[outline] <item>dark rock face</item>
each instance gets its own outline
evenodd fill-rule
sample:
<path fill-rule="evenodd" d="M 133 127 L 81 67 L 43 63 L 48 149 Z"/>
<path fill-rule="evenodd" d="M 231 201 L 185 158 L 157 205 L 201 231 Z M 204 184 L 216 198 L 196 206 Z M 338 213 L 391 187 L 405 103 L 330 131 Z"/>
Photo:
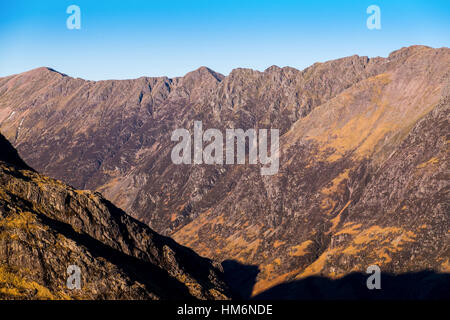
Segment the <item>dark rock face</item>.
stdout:
<path fill-rule="evenodd" d="M 132 218 L 106 200 L 98 193 L 76 190 L 60 182 L 16 166 L 14 162 L 22 164 L 17 158 L 13 162 L 9 155 L 15 153 L 11 147 L 2 142 L 2 153 L 0 157 L 0 298 L 5 299 L 192 299 L 227 299 L 227 290 L 222 280 L 223 272 L 219 265 L 199 256 L 189 249 L 179 245 L 171 239 L 157 234 L 148 227 Z M 70 290 L 66 285 L 67 269 L 71 265 L 77 265 L 81 271 L 81 289 Z"/>
<path fill-rule="evenodd" d="M 272 66 L 263 72 L 237 68 L 225 77 L 203 67 L 180 78 L 141 78 L 134 80 L 92 82 L 68 77 L 44 68 L 0 79 L 0 128 L 33 168 L 82 188 L 100 191 L 112 202 L 143 222 L 203 255 L 219 260 L 233 259 L 260 267 L 253 295 L 279 283 L 316 275 L 334 278 L 365 270 L 371 264 L 379 265 L 382 271 L 395 274 L 429 269 L 438 272 L 450 272 L 449 249 L 450 211 L 448 207 L 448 97 L 450 93 L 450 49 L 415 46 L 394 51 L 386 58 L 349 57 L 314 65 L 302 71 Z M 239 165 L 217 166 L 171 164 L 170 153 L 174 143 L 169 140 L 174 128 L 193 129 L 193 120 L 202 120 L 204 129 L 211 128 L 277 128 L 281 130 L 280 171 L 274 176 L 261 176 L 258 166 Z"/>
<path fill-rule="evenodd" d="M 17 152 L 7 139 L 2 135 L 0 133 L 0 143 L 1 157 L 2 161 L 6 162 L 15 166 L 22 169 L 32 170 L 20 157 Z"/>

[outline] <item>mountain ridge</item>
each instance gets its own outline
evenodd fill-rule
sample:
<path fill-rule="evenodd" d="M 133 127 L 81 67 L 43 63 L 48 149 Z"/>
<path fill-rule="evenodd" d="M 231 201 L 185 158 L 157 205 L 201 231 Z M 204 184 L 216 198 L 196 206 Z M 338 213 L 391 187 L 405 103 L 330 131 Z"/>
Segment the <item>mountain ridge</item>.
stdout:
<path fill-rule="evenodd" d="M 219 78 L 228 77 L 206 66 L 200 66 L 193 70 L 188 72 L 183 76 L 178 76 L 170 77 L 162 75 L 158 76 L 148 76 L 144 75 L 135 78 L 117 79 L 109 79 L 91 80 L 79 77 L 72 77 L 67 74 L 47 66 L 40 66 L 21 73 L 12 74 L 0 77 L 0 78 L 7 78 L 30 72 L 49 71 L 59 74 L 63 76 L 67 76 L 73 79 L 79 79 L 92 82 L 107 81 L 125 81 L 136 80 L 142 78 L 158 78 L 177 79 L 185 77 L 188 73 L 196 72 L 202 70 L 208 71 L 212 74 L 216 74 Z M 352 57 L 365 58 L 368 60 L 379 59 L 388 59 L 396 56 L 397 55 L 401 55 L 409 51 L 413 51 L 423 49 L 448 49 L 448 47 L 435 48 L 425 45 L 411 45 L 393 51 L 385 57 L 379 56 L 372 57 L 362 56 L 356 54 L 335 59 L 328 60 L 325 62 L 335 61 Z M 324 62 L 315 62 L 315 63 L 303 69 L 301 69 L 289 66 L 285 66 L 281 67 L 277 65 L 272 65 L 261 71 L 255 69 L 239 67 L 233 68 L 228 75 L 234 71 L 243 70 L 250 70 L 261 73 L 269 71 L 286 69 L 287 70 L 304 71 L 316 65 L 324 63 Z"/>

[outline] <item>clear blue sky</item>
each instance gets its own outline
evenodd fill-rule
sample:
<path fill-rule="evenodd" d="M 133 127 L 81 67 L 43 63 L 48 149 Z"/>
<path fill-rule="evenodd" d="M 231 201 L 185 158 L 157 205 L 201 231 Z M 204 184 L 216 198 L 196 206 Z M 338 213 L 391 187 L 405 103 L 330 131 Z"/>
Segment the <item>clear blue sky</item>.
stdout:
<path fill-rule="evenodd" d="M 350 55 L 385 56 L 390 52 L 404 46 L 420 44 L 436 47 L 450 46 L 450 1 L 414 1 L 376 0 L 342 1 L 224 0 L 181 1 L 177 0 L 113 1 L 74 0 L 66 1 L 46 1 L 0 0 L 0 76 L 23 72 L 41 66 L 47 66 L 72 76 L 93 80 L 134 78 L 142 76 L 180 76 L 203 65 L 227 75 L 235 67 L 246 67 L 263 70 L 272 65 L 289 66 L 302 69 L 314 63 Z M 81 30 L 69 30 L 66 26 L 66 7 L 76 3 L 81 9 Z M 366 26 L 367 17 L 366 8 L 374 3 L 381 8 L 381 30 L 368 30 Z"/>

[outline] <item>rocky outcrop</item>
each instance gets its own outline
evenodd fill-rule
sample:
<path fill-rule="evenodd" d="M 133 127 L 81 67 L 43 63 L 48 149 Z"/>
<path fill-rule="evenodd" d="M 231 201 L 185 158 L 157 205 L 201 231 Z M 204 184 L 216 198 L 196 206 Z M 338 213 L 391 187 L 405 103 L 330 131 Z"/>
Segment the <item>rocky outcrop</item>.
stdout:
<path fill-rule="evenodd" d="M 0 299 L 228 299 L 226 287 L 222 281 L 223 273 L 221 266 L 197 255 L 191 250 L 178 244 L 171 239 L 157 234 L 147 226 L 132 218 L 106 200 L 98 193 L 73 189 L 59 181 L 48 178 L 25 168 L 22 161 L 15 154 L 4 138 L 0 136 L 2 148 L 0 159 Z M 73 264 L 81 270 L 81 289 L 71 289 L 67 287 L 68 269 Z"/>

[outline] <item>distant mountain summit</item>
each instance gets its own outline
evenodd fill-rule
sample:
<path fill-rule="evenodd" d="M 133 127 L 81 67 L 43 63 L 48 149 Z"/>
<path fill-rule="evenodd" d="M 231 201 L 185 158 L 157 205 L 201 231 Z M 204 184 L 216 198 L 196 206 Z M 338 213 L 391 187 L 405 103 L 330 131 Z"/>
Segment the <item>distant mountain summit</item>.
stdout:
<path fill-rule="evenodd" d="M 450 77 L 450 49 L 412 46 L 394 51 L 387 58 L 351 56 L 313 65 L 301 71 L 290 67 L 271 67 L 262 72 L 238 67 L 225 77 L 204 67 L 178 78 L 144 77 L 133 80 L 88 81 L 67 76 L 42 68 L 0 79 L 0 129 L 32 168 L 82 189 L 97 190 L 116 205 L 164 235 L 168 235 L 202 255 L 218 260 L 232 259 L 258 268 L 253 295 L 280 283 L 302 279 L 311 275 L 338 278 L 353 272 L 364 272 L 369 265 L 378 265 L 384 273 L 397 274 L 427 270 L 450 272 L 448 148 Z M 262 177 L 257 166 L 235 165 L 174 165 L 170 156 L 174 144 L 169 137 L 176 128 L 193 128 L 193 121 L 202 121 L 204 130 L 209 128 L 280 129 L 280 167 L 277 176 Z"/>

